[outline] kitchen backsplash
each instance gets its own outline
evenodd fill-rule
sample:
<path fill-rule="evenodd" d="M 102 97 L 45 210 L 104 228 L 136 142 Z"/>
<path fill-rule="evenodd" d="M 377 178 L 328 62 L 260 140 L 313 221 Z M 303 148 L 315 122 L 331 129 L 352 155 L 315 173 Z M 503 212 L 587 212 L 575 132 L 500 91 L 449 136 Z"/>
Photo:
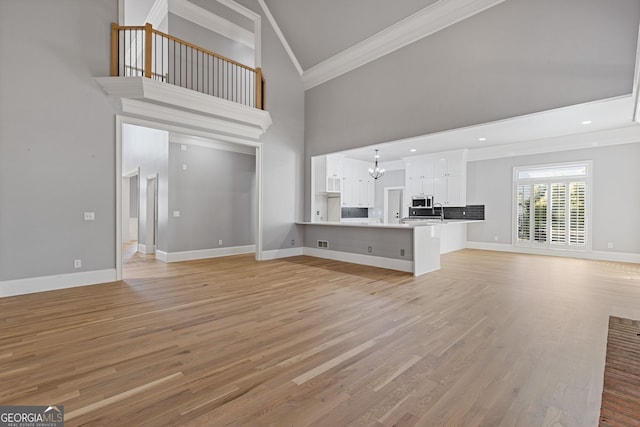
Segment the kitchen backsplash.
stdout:
<path fill-rule="evenodd" d="M 478 220 L 485 220 L 485 205 L 468 205 L 465 207 L 444 207 L 444 215 L 445 219 L 455 219 Z M 440 211 L 437 208 L 436 211 Z"/>
<path fill-rule="evenodd" d="M 367 208 L 341 208 L 341 217 L 344 218 L 368 218 L 369 209 Z"/>

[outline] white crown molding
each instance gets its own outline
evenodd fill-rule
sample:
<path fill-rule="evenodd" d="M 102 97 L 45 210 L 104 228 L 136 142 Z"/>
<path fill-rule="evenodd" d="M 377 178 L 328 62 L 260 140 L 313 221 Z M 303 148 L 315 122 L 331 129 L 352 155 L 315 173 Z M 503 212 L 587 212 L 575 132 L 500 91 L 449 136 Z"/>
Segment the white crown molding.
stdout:
<path fill-rule="evenodd" d="M 171 143 L 192 146 L 196 146 L 211 149 L 220 150 L 255 156 L 255 147 L 222 141 L 218 141 L 210 139 L 202 138 L 189 135 L 170 132 L 169 135 L 169 142 Z"/>
<path fill-rule="evenodd" d="M 167 17 L 169 9 L 168 0 L 156 0 L 152 6 L 146 19 L 144 23 L 150 23 L 154 28 L 158 28 L 163 21 Z"/>
<path fill-rule="evenodd" d="M 257 140 L 262 133 L 259 129 L 239 124 L 229 121 L 192 113 L 186 111 L 134 99 L 122 98 L 121 103 L 123 113 L 159 120 L 164 122 L 185 125 L 207 130 L 213 132 L 223 132 L 215 136 L 228 141 L 224 134 L 232 135 L 236 137 Z"/>
<path fill-rule="evenodd" d="M 550 256 L 597 260 L 619 262 L 636 263 L 640 263 L 640 254 L 634 253 L 613 252 L 603 251 L 562 251 L 540 248 L 530 248 L 515 246 L 510 244 L 498 243 L 467 241 L 467 248 L 471 249 L 492 251 L 527 254 Z"/>
<path fill-rule="evenodd" d="M 304 89 L 307 90 L 355 69 L 459 22 L 503 2 L 504 0 L 448 0 L 446 1 L 438 1 L 427 7 L 392 25 L 374 35 L 304 71 L 302 77 Z"/>
<path fill-rule="evenodd" d="M 232 0 L 215 0 L 219 3 L 223 5 L 237 13 L 253 21 L 260 20 L 262 16 L 245 7 Z"/>
<path fill-rule="evenodd" d="M 20 279 L 4 281 L 0 281 L 0 297 L 6 297 L 70 288 L 112 282 L 116 281 L 116 269 L 106 269 L 104 270 L 88 271 L 76 273 L 37 277 Z"/>
<path fill-rule="evenodd" d="M 414 262 L 412 261 L 389 258 L 338 251 L 307 247 L 303 247 L 303 254 L 305 255 L 327 259 L 364 265 L 375 267 L 384 268 L 411 273 L 414 273 Z"/>
<path fill-rule="evenodd" d="M 299 75 L 303 76 L 303 70 L 300 64 L 287 41 L 270 11 L 264 0 L 257 0 L 280 41 L 293 64 L 299 74 Z"/>
<path fill-rule="evenodd" d="M 222 132 L 229 135 L 219 135 L 220 139 L 232 142 L 239 142 L 237 138 L 256 140 L 267 130 L 272 123 L 271 117 L 268 112 L 169 84 L 142 77 L 97 77 L 96 81 L 111 98 L 117 101 L 118 107 L 122 112 L 166 121 L 170 123 L 200 127 L 211 131 Z"/>
<path fill-rule="evenodd" d="M 198 250 L 175 252 L 156 251 L 156 258 L 161 261 L 168 263 L 202 259 L 214 258 L 234 255 L 255 253 L 256 249 L 256 245 L 248 245 L 242 246 Z"/>
<path fill-rule="evenodd" d="M 629 126 L 587 133 L 574 134 L 553 138 L 492 146 L 483 148 L 469 149 L 467 156 L 468 162 L 510 157 L 528 155 L 540 154 L 564 151 L 640 142 L 640 125 L 636 124 L 630 124 Z"/>
<path fill-rule="evenodd" d="M 255 37 L 253 33 L 221 17 L 186 0 L 168 0 L 168 11 L 174 14 L 201 26 L 247 46 L 254 50 L 255 47 Z"/>

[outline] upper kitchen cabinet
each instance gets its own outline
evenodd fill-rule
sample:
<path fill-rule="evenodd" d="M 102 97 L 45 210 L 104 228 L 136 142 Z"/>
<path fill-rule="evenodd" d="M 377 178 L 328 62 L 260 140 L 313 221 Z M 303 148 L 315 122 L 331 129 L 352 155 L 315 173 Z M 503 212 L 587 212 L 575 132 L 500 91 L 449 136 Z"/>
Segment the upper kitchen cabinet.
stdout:
<path fill-rule="evenodd" d="M 440 203 L 445 206 L 466 206 L 466 156 L 467 150 L 457 150 L 455 151 L 438 153 L 433 157 L 434 171 L 434 203 Z"/>
<path fill-rule="evenodd" d="M 341 203 L 342 207 L 374 207 L 374 184 L 373 179 L 369 176 L 368 171 L 369 163 L 354 159 L 342 158 L 342 198 Z"/>
<path fill-rule="evenodd" d="M 316 193 L 340 193 L 342 184 L 342 170 L 343 156 L 335 154 L 330 154 L 332 155 L 321 156 L 314 158 L 315 190 Z"/>
<path fill-rule="evenodd" d="M 422 195 L 432 195 L 435 203 L 440 203 L 445 206 L 466 206 L 466 150 L 455 150 L 457 151 L 444 152 L 412 157 L 405 159 L 406 173 L 405 184 L 408 191 L 407 205 L 411 205 L 411 197 Z"/>

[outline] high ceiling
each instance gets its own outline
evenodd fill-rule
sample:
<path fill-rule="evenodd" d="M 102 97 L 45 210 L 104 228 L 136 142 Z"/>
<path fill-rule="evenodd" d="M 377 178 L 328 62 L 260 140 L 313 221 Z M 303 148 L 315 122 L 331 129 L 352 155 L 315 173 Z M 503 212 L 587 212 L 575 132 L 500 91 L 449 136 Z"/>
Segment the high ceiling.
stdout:
<path fill-rule="evenodd" d="M 437 0 L 325 0 L 265 0 L 265 1 L 302 68 L 306 70 L 328 58 L 360 42 L 420 10 L 436 2 Z"/>

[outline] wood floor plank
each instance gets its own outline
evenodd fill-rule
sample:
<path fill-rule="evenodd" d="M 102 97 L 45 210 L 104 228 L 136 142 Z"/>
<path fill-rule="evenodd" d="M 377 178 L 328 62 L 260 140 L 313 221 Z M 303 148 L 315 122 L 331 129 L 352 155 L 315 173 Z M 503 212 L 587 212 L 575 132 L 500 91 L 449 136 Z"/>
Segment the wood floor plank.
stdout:
<path fill-rule="evenodd" d="M 441 270 L 416 278 L 400 272 L 308 257 L 259 262 L 246 255 L 166 264 L 131 252 L 125 267 L 125 281 L 0 299 L 0 404 L 64 404 L 68 425 L 303 426 L 366 426 L 481 425 L 490 426 L 597 425 L 600 407 L 609 316 L 640 320 L 640 265 L 516 254 L 465 250 L 443 255 Z"/>

